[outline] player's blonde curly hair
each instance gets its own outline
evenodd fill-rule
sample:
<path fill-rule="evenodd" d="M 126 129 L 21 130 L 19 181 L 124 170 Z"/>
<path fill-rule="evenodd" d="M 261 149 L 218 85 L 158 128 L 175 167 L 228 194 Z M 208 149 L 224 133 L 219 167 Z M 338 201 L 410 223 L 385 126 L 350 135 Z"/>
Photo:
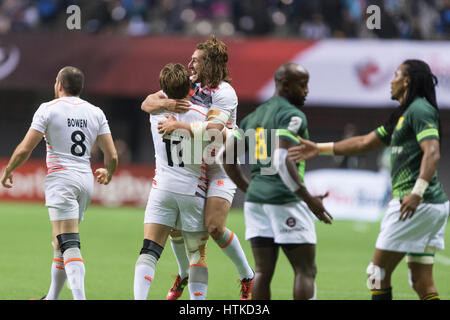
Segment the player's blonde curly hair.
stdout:
<path fill-rule="evenodd" d="M 227 46 L 221 41 L 217 39 L 215 35 L 211 35 L 209 39 L 203 43 L 199 43 L 196 48 L 198 50 L 202 50 L 203 52 L 202 78 L 202 82 L 207 84 L 214 88 L 218 86 L 221 81 L 225 81 L 229 83 L 233 80 L 229 77 L 229 72 L 227 67 L 228 57 L 227 50 Z"/>

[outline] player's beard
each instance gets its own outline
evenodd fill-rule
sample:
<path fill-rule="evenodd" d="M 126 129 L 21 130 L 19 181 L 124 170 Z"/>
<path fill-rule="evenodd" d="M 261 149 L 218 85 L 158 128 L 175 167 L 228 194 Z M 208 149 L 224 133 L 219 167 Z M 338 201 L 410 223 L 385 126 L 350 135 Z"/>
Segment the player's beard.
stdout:
<path fill-rule="evenodd" d="M 198 71 L 194 71 L 196 72 L 196 79 L 191 83 L 202 83 L 203 85 L 203 81 L 205 77 L 204 78 L 204 73 L 203 73 L 201 68 L 200 67 Z M 209 85 L 206 83 L 204 83 L 204 85 Z"/>

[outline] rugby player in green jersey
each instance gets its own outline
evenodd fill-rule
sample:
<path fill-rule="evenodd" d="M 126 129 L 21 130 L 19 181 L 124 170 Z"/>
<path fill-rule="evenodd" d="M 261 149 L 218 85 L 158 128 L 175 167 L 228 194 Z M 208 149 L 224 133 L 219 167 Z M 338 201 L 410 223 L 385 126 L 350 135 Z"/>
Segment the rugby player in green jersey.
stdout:
<path fill-rule="evenodd" d="M 285 63 L 276 70 L 275 75 L 276 92 L 272 98 L 258 107 L 239 124 L 240 129 L 234 132 L 234 139 L 228 139 L 224 167 L 228 175 L 239 188 L 246 193 L 244 208 L 246 231 L 246 239 L 250 241 L 255 261 L 255 276 L 252 290 L 253 300 L 271 299 L 270 285 L 278 257 L 279 247 L 283 249 L 294 270 L 294 299 L 315 299 L 315 279 L 316 273 L 315 256 L 316 238 L 314 216 L 329 225 L 333 219 L 323 206 L 322 200 L 326 195 L 314 197 L 307 190 L 303 183 L 305 167 L 304 162 L 297 167 L 293 161 L 286 161 L 288 148 L 299 144 L 298 136 L 309 138 L 305 114 L 297 108 L 303 105 L 308 91 L 309 74 L 303 67 L 294 63 Z M 247 180 L 236 161 L 239 148 L 244 145 L 249 154 L 251 166 L 251 182 Z"/>
<path fill-rule="evenodd" d="M 440 299 L 433 280 L 432 271 L 435 251 L 444 249 L 444 233 L 449 213 L 449 201 L 437 177 L 437 168 L 440 157 L 441 126 L 435 91 L 437 80 L 426 63 L 419 60 L 407 60 L 397 68 L 391 84 L 392 99 L 398 101 L 400 105 L 385 124 L 366 135 L 354 137 L 337 142 L 323 143 L 315 143 L 300 138 L 302 145 L 289 150 L 288 158 L 295 161 L 304 161 L 320 154 L 331 155 L 354 155 L 364 153 L 391 145 L 391 157 L 392 199 L 381 224 L 381 228 L 376 244 L 375 254 L 367 269 L 368 283 L 373 300 L 392 299 L 391 276 L 395 268 L 405 255 L 409 270 L 409 281 L 421 300 L 435 300 Z"/>

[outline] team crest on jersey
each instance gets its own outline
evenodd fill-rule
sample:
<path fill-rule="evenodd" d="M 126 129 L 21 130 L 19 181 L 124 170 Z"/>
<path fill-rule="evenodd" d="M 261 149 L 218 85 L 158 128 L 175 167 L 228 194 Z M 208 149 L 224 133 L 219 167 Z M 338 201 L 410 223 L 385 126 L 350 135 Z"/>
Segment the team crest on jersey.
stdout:
<path fill-rule="evenodd" d="M 296 219 L 292 217 L 289 217 L 286 221 L 286 225 L 292 228 L 293 227 L 295 227 L 296 223 Z"/>
<path fill-rule="evenodd" d="M 400 117 L 398 121 L 396 126 L 396 130 L 400 130 L 402 128 L 404 121 L 404 117 Z"/>

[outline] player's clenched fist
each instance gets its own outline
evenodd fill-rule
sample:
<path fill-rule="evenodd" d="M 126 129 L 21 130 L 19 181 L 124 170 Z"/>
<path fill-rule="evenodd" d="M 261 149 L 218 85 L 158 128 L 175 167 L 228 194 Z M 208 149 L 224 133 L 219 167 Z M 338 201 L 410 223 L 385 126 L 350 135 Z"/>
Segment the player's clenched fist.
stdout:
<path fill-rule="evenodd" d="M 103 168 L 100 168 L 95 171 L 95 173 L 97 178 L 97 182 L 101 184 L 107 185 L 111 181 L 112 177 L 111 173 L 110 175 L 107 169 Z"/>
<path fill-rule="evenodd" d="M 9 173 L 5 170 L 2 175 L 1 180 L 2 185 L 6 188 L 12 188 L 13 184 L 13 177 L 12 173 Z M 9 179 L 9 183 L 7 182 Z"/>

